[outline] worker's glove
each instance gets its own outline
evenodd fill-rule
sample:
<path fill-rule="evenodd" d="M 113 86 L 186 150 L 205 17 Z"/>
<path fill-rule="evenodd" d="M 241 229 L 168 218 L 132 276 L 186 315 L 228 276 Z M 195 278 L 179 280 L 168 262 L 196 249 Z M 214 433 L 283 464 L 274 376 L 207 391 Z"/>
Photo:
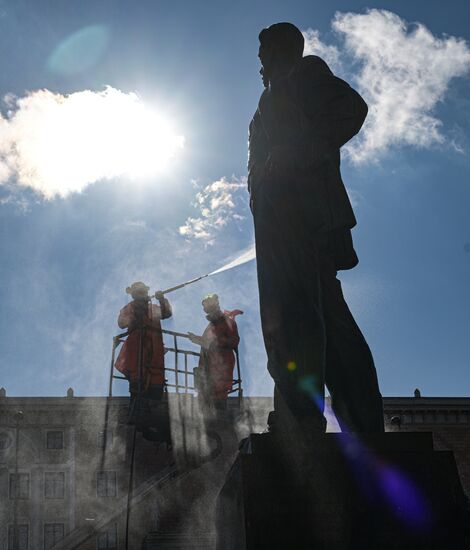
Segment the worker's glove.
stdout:
<path fill-rule="evenodd" d="M 191 332 L 188 332 L 188 336 L 191 342 L 192 342 L 195 344 L 202 346 L 203 344 L 203 338 Z"/>
<path fill-rule="evenodd" d="M 155 297 L 158 301 L 162 302 L 164 299 L 164 293 L 162 291 L 158 291 L 155 293 Z"/>

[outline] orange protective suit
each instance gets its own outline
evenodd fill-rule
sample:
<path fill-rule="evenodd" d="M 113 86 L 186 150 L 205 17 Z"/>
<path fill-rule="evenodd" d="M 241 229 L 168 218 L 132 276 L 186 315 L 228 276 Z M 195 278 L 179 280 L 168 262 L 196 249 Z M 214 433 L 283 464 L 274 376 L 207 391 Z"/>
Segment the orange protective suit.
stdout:
<path fill-rule="evenodd" d="M 226 311 L 215 317 L 207 316 L 210 321 L 202 336 L 203 341 L 199 363 L 200 372 L 203 381 L 205 397 L 215 401 L 226 400 L 233 384 L 233 372 L 235 364 L 235 356 L 234 351 L 238 346 L 240 340 L 236 323 L 233 317 L 242 312 L 238 310 L 231 312 Z"/>
<path fill-rule="evenodd" d="M 114 367 L 131 380 L 131 384 L 139 380 L 139 357 L 140 335 L 142 331 L 143 343 L 142 368 L 142 391 L 146 391 L 150 386 L 163 385 L 165 381 L 164 368 L 164 348 L 160 320 L 171 317 L 172 311 L 169 302 L 165 299 L 161 306 L 156 305 L 149 302 L 134 300 L 121 309 L 118 320 L 119 328 L 129 328 L 129 335 L 123 345 Z"/>

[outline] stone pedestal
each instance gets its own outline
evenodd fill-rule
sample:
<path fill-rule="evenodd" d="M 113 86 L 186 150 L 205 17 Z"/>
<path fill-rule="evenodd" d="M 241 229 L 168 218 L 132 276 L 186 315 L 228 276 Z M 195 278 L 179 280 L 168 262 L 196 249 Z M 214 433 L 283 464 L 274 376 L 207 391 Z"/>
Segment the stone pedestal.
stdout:
<path fill-rule="evenodd" d="M 466 498 L 462 490 L 454 458 L 450 451 L 434 451 L 431 433 L 388 433 L 372 435 L 323 434 L 296 447 L 269 434 L 251 435 L 244 443 L 227 477 L 217 502 L 217 550 L 234 550 L 293 549 L 297 550 L 390 549 L 429 550 L 470 548 L 468 534 L 469 517 Z"/>

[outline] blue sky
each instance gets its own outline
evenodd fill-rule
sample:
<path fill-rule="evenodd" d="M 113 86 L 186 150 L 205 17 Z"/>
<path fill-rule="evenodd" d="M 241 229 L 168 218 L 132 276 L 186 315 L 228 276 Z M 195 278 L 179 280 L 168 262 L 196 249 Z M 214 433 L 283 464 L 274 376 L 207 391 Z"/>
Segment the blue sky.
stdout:
<path fill-rule="evenodd" d="M 117 333 L 116 316 L 128 299 L 123 289 L 135 280 L 145 280 L 155 291 L 211 271 L 252 244 L 252 228 L 245 189 L 247 127 L 261 91 L 256 39 L 260 28 L 281 20 L 291 21 L 307 32 L 309 48 L 326 57 L 336 72 L 360 90 L 372 108 L 367 127 L 343 154 L 343 174 L 359 221 L 353 235 L 361 264 L 354 270 L 340 274 L 348 301 L 372 348 L 383 395 L 411 395 L 416 386 L 426 395 L 469 395 L 470 206 L 470 99 L 469 7 L 463 2 L 392 2 L 363 4 L 358 2 L 244 1 L 165 2 L 71 1 L 0 1 L 1 96 L 0 157 L 0 301 L 0 383 L 10 395 L 63 395 L 71 385 L 79 396 L 105 394 L 112 334 Z M 69 137 L 53 136 L 58 149 L 47 148 L 47 155 L 61 167 L 52 184 L 30 149 L 37 122 L 47 98 L 69 105 L 70 96 L 88 90 L 99 100 L 106 86 L 120 91 L 124 102 L 135 92 L 140 103 L 156 109 L 170 119 L 185 142 L 164 171 L 150 179 L 111 174 L 109 165 L 98 166 L 92 184 L 86 178 L 91 153 L 86 146 L 97 136 L 98 154 L 111 138 L 100 126 L 101 107 L 83 113 L 80 140 L 74 131 L 75 117 L 66 127 Z M 165 327 L 200 332 L 206 324 L 199 301 L 206 292 L 216 291 L 227 309 L 240 308 L 241 357 L 247 395 L 269 395 L 272 388 L 266 369 L 260 329 L 255 267 L 252 262 L 169 295 L 175 314 Z M 119 132 L 119 116 L 113 122 Z"/>

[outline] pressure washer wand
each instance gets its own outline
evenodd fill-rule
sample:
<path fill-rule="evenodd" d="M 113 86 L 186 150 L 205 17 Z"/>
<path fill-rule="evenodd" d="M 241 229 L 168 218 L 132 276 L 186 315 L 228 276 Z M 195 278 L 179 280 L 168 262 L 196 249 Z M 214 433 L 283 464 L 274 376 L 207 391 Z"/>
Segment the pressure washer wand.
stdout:
<path fill-rule="evenodd" d="M 205 274 L 207 275 L 204 275 L 194 279 L 178 285 L 167 289 L 162 291 L 163 294 L 167 294 L 174 291 L 179 289 L 196 282 L 200 280 L 209 276 L 209 274 Z"/>

